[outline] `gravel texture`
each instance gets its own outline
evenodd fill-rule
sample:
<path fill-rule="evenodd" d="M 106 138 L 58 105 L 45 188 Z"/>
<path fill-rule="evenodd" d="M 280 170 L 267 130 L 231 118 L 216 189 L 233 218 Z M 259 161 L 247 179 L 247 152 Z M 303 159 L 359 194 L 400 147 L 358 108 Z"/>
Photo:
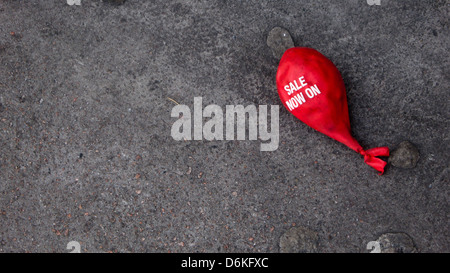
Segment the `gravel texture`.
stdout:
<path fill-rule="evenodd" d="M 98 1 L 81 0 L 82 6 L 71 6 L 60 0 L 32 1 L 0 1 L 0 252 L 68 252 L 66 245 L 72 241 L 80 242 L 82 252 L 280 252 L 280 239 L 293 227 L 303 227 L 317 234 L 317 252 L 367 252 L 366 244 L 383 233 L 403 232 L 412 238 L 419 252 L 450 252 L 448 228 L 449 164 L 449 7 L 446 0 L 381 0 L 381 6 L 370 6 L 363 0 L 211 1 L 146 1 L 128 0 L 119 5 Z M 171 110 L 178 103 L 193 107 L 194 97 L 203 97 L 203 105 L 281 105 L 276 90 L 275 78 L 278 62 L 267 42 L 270 31 L 280 26 L 289 32 L 295 45 L 315 48 L 333 61 L 342 73 L 346 86 L 353 135 L 365 149 L 386 145 L 393 148 L 407 139 L 420 150 L 420 160 L 414 168 L 404 169 L 389 165 L 382 177 L 364 163 L 361 156 L 339 143 L 307 127 L 280 106 L 280 145 L 275 152 L 260 152 L 260 141 L 175 141 L 170 134 L 175 118 L 171 118 Z"/>

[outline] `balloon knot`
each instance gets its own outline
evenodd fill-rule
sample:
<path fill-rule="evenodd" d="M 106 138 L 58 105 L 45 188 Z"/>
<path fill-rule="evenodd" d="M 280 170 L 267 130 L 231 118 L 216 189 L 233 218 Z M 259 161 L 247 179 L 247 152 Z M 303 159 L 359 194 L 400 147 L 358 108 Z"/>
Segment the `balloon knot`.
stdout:
<path fill-rule="evenodd" d="M 378 158 L 376 158 L 380 156 L 383 157 L 389 156 L 389 151 L 388 147 L 377 147 L 379 148 L 374 148 L 367 150 L 368 151 L 362 149 L 358 151 L 360 154 L 364 156 L 364 159 L 365 163 L 376 169 L 378 171 L 380 175 L 384 173 L 384 169 L 387 163 L 384 161 Z"/>

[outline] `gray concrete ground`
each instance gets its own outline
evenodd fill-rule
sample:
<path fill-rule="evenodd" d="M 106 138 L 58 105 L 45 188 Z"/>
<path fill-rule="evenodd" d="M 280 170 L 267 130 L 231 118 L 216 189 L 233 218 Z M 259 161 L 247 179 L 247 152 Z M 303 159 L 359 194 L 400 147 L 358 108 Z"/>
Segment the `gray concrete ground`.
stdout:
<path fill-rule="evenodd" d="M 65 0 L 23 1 L 1 0 L 0 6 L 0 252 L 67 252 L 66 245 L 71 241 L 80 242 L 82 252 L 280 252 L 280 238 L 287 238 L 292 227 L 314 234 L 314 252 L 368 252 L 366 245 L 386 233 L 400 232 L 412 240 L 419 252 L 449 252 L 449 118 L 449 2 L 444 0 L 381 0 L 381 6 L 369 6 L 365 0 L 243 1 L 145 1 L 129 0 L 120 5 L 99 1 L 81 0 L 82 6 L 68 6 Z M 404 169 L 390 165 L 382 177 L 363 162 L 362 157 L 341 144 L 307 127 L 284 109 L 280 107 L 280 148 L 273 152 L 260 152 L 260 141 L 174 141 L 169 133 L 175 119 L 169 116 L 175 101 L 191 107 L 195 96 L 203 96 L 203 105 L 281 105 L 276 91 L 275 78 L 278 62 L 266 42 L 268 33 L 276 26 L 287 28 L 297 46 L 313 47 L 331 59 L 341 71 L 346 85 L 353 134 L 365 149 L 385 145 L 393 149 L 407 139 L 418 149 L 421 157 L 414 168 Z M 310 244 L 300 241 L 297 250 Z"/>

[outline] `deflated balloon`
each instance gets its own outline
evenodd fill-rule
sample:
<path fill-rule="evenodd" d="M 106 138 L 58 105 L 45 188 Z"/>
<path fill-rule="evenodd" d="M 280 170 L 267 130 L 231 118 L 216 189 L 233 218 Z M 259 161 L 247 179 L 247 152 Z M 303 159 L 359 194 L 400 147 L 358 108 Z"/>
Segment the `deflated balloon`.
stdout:
<path fill-rule="evenodd" d="M 331 61 L 315 49 L 302 47 L 295 47 L 286 50 L 281 59 L 278 69 L 276 78 L 278 93 L 282 102 L 286 109 L 303 122 L 318 131 L 344 144 L 358 153 L 364 156 L 364 161 L 382 174 L 387 163 L 376 157 L 381 156 L 385 157 L 390 155 L 388 147 L 381 147 L 364 150 L 354 137 L 351 135 L 351 131 L 346 93 L 344 82 L 339 71 Z"/>

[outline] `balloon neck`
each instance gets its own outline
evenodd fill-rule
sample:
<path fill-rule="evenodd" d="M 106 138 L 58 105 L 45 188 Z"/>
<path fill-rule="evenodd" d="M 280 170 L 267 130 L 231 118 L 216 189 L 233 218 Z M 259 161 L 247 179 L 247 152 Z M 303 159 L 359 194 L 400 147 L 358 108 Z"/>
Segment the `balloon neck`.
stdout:
<path fill-rule="evenodd" d="M 369 150 L 364 150 L 361 148 L 357 150 L 357 152 L 364 156 L 364 162 L 375 169 L 380 172 L 379 175 L 381 175 L 384 173 L 384 169 L 387 164 L 388 163 L 376 157 L 388 157 L 389 155 L 389 148 L 387 147 L 376 147 L 378 148 L 367 149 Z"/>

